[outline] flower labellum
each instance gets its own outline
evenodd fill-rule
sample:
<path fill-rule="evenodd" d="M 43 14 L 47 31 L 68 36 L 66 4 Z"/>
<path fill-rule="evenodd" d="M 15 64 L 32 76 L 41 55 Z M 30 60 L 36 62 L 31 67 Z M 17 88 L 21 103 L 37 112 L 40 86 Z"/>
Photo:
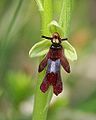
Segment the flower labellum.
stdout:
<path fill-rule="evenodd" d="M 69 73 L 70 73 L 70 67 L 69 63 L 64 54 L 64 50 L 61 44 L 62 41 L 67 40 L 67 38 L 62 39 L 61 37 L 60 39 L 60 35 L 56 32 L 54 33 L 53 33 L 52 37 L 48 37 L 44 36 L 41 37 L 49 40 L 51 40 L 52 44 L 50 47 L 49 51 L 45 57 L 41 62 L 39 66 L 38 72 L 39 72 L 43 71 L 46 66 L 47 66 L 46 74 L 42 83 L 40 87 L 41 91 L 45 93 L 48 89 L 51 84 L 53 87 L 53 91 L 55 95 L 57 95 L 61 93 L 63 89 L 63 87 L 60 73 L 60 69 L 61 65 L 62 65 L 65 71 Z"/>

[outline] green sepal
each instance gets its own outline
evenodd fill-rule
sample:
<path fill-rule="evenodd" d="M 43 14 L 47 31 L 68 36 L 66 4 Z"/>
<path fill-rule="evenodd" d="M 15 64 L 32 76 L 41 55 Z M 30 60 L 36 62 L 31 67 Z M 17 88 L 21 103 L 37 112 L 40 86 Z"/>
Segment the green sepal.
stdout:
<path fill-rule="evenodd" d="M 49 47 L 51 44 L 51 42 L 47 40 L 43 40 L 37 43 L 30 49 L 29 54 L 30 57 L 39 57 L 44 55 L 48 52 L 49 48 Z"/>
<path fill-rule="evenodd" d="M 75 49 L 68 41 L 64 41 L 63 43 L 62 41 L 62 45 L 64 49 L 64 51 L 66 58 L 71 60 L 72 61 L 77 60 L 77 54 Z"/>
<path fill-rule="evenodd" d="M 44 55 L 48 53 L 49 48 L 51 44 L 51 42 L 47 40 L 42 40 L 42 41 L 37 43 L 33 46 L 29 52 L 29 56 L 32 57 L 39 57 Z M 72 61 L 77 60 L 77 54 L 75 49 L 68 41 L 64 41 L 63 43 L 62 41 L 62 46 L 63 46 L 66 58 L 71 60 Z"/>
<path fill-rule="evenodd" d="M 51 42 L 47 40 L 42 40 L 42 41 L 37 43 L 30 49 L 29 54 L 30 57 L 39 57 L 45 55 L 48 51 L 51 44 Z M 62 43 L 62 47 L 63 46 L 66 58 L 71 60 L 72 61 L 77 60 L 77 54 L 75 48 L 67 41 L 63 41 Z M 62 28 L 57 22 L 58 21 L 53 20 L 48 26 L 50 33 L 53 34 L 55 32 L 59 33 L 61 37 L 64 37 L 63 29 Z"/>
<path fill-rule="evenodd" d="M 48 25 L 49 30 L 52 35 L 54 32 L 60 33 L 59 34 L 62 38 L 64 35 L 62 27 L 59 25 L 57 21 L 53 20 L 54 21 L 51 21 Z"/>

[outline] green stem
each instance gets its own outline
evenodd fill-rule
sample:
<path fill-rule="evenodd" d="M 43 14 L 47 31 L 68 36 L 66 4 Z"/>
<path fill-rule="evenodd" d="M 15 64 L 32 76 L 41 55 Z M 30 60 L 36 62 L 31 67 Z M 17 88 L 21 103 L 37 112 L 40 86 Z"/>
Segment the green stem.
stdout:
<path fill-rule="evenodd" d="M 34 105 L 33 116 L 32 115 L 33 119 L 31 120 L 46 120 L 48 109 L 49 104 L 52 97 L 52 91 L 50 88 L 46 93 L 42 93 L 40 89 L 40 86 L 43 80 L 45 75 L 45 71 L 41 73 L 38 75 L 38 78 L 36 86 L 36 90 L 35 95 Z M 52 0 L 44 0 L 44 5 L 43 3 L 44 9 L 44 11 L 40 11 L 41 13 L 41 19 L 42 25 L 41 32 L 42 30 L 42 35 L 49 35 L 49 31 L 47 25 L 48 27 L 48 25 L 52 20 Z"/>
<path fill-rule="evenodd" d="M 62 6 L 59 22 L 60 26 L 62 26 L 64 32 L 64 36 L 65 38 L 68 37 L 70 24 L 71 18 L 72 8 L 72 4 L 74 0 L 63 0 L 62 3 L 63 1 Z"/>

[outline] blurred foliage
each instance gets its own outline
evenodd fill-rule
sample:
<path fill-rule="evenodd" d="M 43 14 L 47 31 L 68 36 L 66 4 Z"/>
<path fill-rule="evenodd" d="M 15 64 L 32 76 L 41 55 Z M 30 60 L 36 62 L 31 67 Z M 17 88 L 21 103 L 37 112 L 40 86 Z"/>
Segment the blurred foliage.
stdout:
<path fill-rule="evenodd" d="M 37 69 L 39 62 L 39 58 L 29 59 L 28 52 L 32 45 L 39 41 L 40 41 L 40 18 L 38 10 L 34 0 L 27 0 L 29 1 L 23 0 L 0 0 L 0 120 L 31 120 L 32 117 L 31 112 L 32 114 L 33 103 L 29 101 L 33 101 L 33 97 L 35 90 L 36 77 L 37 73 Z M 53 97 L 52 103 L 51 103 L 48 115 L 48 120 L 88 120 L 95 120 L 96 118 L 96 71 L 96 32 L 96 17 L 95 13 L 96 9 L 96 0 L 74 0 L 74 8 L 72 18 L 69 42 L 76 48 L 78 55 L 78 61 L 73 63 L 70 62 L 72 70 L 71 75 L 66 75 L 62 70 L 62 80 L 64 80 L 64 87 L 65 85 L 64 92 L 58 97 Z M 60 12 L 61 0 L 53 0 L 54 19 L 57 20 Z"/>
<path fill-rule="evenodd" d="M 14 106 L 16 103 L 16 106 L 23 100 L 27 98 L 29 96 L 31 96 L 34 89 L 32 89 L 32 79 L 28 78 L 30 77 L 28 76 L 27 75 L 23 73 L 24 74 L 20 73 L 14 73 L 10 72 L 10 74 L 9 72 L 6 78 L 6 82 L 7 94 L 10 94 L 8 95 L 10 100 L 13 101 Z"/>

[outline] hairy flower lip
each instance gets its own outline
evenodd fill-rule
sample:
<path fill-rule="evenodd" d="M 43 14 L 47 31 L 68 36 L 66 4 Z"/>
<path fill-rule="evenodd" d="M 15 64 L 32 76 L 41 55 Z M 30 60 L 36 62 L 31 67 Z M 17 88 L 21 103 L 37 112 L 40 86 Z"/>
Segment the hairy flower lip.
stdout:
<path fill-rule="evenodd" d="M 57 95 L 61 93 L 63 89 L 62 85 L 62 81 L 60 80 L 58 80 L 58 75 L 52 72 L 53 73 L 49 73 L 45 76 L 46 80 L 45 78 L 41 84 L 40 88 L 43 93 L 44 93 L 48 90 L 49 86 L 53 86 L 53 91 L 56 96 L 59 96 Z"/>

